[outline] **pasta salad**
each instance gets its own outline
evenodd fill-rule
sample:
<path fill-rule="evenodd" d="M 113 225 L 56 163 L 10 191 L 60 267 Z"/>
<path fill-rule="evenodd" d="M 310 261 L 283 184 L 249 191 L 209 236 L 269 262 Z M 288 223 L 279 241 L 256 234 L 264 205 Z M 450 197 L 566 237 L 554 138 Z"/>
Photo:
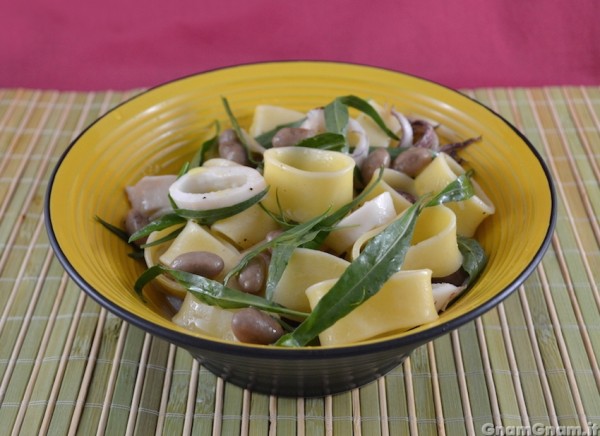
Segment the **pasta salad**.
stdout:
<path fill-rule="evenodd" d="M 101 224 L 125 237 L 148 267 L 134 285 L 143 300 L 144 288 L 151 282 L 179 301 L 174 322 L 188 329 L 223 340 L 290 347 L 346 345 L 400 332 L 431 322 L 475 281 L 487 259 L 475 236 L 478 226 L 495 211 L 493 204 L 473 178 L 472 172 L 464 169 L 458 151 L 482 138 L 445 143 L 435 122 L 401 113 L 393 107 L 350 95 L 336 98 L 325 106 L 302 112 L 271 105 L 256 106 L 251 126 L 240 126 L 227 99 L 223 99 L 225 121 L 215 122 L 215 132 L 176 175 L 147 176 L 125 189 L 131 208 L 124 221 L 125 231 L 100 220 Z"/>

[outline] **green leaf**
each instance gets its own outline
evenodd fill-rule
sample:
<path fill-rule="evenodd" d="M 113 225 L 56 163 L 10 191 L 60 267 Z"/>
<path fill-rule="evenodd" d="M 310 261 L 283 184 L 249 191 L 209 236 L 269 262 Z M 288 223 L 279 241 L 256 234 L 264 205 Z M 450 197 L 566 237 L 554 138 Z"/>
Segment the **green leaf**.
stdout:
<path fill-rule="evenodd" d="M 169 234 L 150 243 L 143 244 L 139 247 L 142 248 L 146 248 L 162 244 L 163 243 L 167 242 L 174 239 L 182 232 L 184 227 L 182 226 L 169 233 Z"/>
<path fill-rule="evenodd" d="M 97 221 L 103 226 L 122 240 L 128 243 L 129 243 L 129 237 L 128 233 L 124 230 L 114 225 L 109 223 L 96 215 L 95 217 L 94 215 L 95 220 Z"/>
<path fill-rule="evenodd" d="M 328 132 L 340 134 L 344 134 L 349 120 L 349 115 L 347 106 L 338 99 L 336 98 L 329 104 L 324 107 L 325 128 Z"/>
<path fill-rule="evenodd" d="M 188 172 L 188 171 L 190 167 L 190 163 L 189 162 L 185 162 L 187 163 L 184 163 L 178 173 L 177 178 L 179 178 Z"/>
<path fill-rule="evenodd" d="M 463 173 L 450 183 L 441 191 L 430 200 L 427 206 L 434 206 L 450 202 L 457 202 L 466 200 L 474 195 L 474 187 L 471 181 L 472 171 Z"/>
<path fill-rule="evenodd" d="M 458 236 L 457 240 L 459 249 L 463 257 L 462 267 L 467 273 L 469 277 L 468 279 L 467 286 L 473 283 L 487 264 L 487 257 L 483 248 L 477 240 L 461 236 Z"/>
<path fill-rule="evenodd" d="M 417 218 L 420 212 L 424 207 L 424 200 L 420 199 L 407 209 L 402 215 L 369 241 L 362 252 L 348 267 L 329 291 L 324 295 L 308 317 L 300 324 L 296 330 L 281 337 L 276 345 L 289 346 L 304 346 L 314 339 L 324 330 L 331 326 L 378 292 L 386 281 L 395 273 L 399 271 L 409 248 Z"/>
<path fill-rule="evenodd" d="M 277 243 L 272 249 L 271 260 L 269 264 L 266 283 L 265 286 L 265 296 L 270 302 L 272 299 L 276 288 L 285 270 L 294 251 L 299 245 L 295 243 Z"/>
<path fill-rule="evenodd" d="M 151 233 L 155 231 L 159 231 L 175 225 L 185 223 L 186 219 L 174 213 L 171 213 L 164 215 L 148 224 L 141 229 L 137 231 L 129 237 L 129 243 L 139 239 L 147 236 Z"/>
<path fill-rule="evenodd" d="M 315 148 L 326 150 L 333 150 L 338 151 L 344 148 L 346 144 L 346 140 L 344 136 L 338 133 L 325 132 L 305 139 L 301 141 L 294 146 L 298 147 Z"/>
<path fill-rule="evenodd" d="M 161 265 L 155 265 L 144 272 L 135 283 L 134 288 L 138 294 L 141 294 L 143 287 L 160 274 L 167 274 L 201 301 L 209 305 L 216 306 L 226 309 L 235 309 L 239 308 L 252 307 L 272 313 L 295 317 L 305 318 L 308 314 L 299 311 L 291 310 L 280 305 L 269 301 L 259 296 L 243 292 L 226 286 L 216 281 L 197 275 L 174 269 Z"/>
<path fill-rule="evenodd" d="M 422 196 L 399 217 L 368 242 L 362 252 L 349 266 L 334 285 L 323 297 L 315 307 L 308 318 L 294 331 L 283 336 L 276 344 L 284 346 L 304 346 L 317 337 L 321 332 L 335 323 L 378 292 L 386 281 L 396 272 L 400 270 L 411 241 L 417 219 L 422 209 L 452 201 L 462 201 L 473 195 L 473 187 L 470 181 L 470 173 L 465 173 L 452 182 L 431 200 L 431 195 Z"/>
<path fill-rule="evenodd" d="M 229 279 L 239 273 L 247 264 L 250 260 L 262 252 L 270 248 L 275 250 L 279 247 L 278 256 L 272 255 L 267 281 L 267 299 L 271 298 L 272 291 L 276 285 L 294 249 L 308 240 L 315 237 L 318 232 L 310 232 L 319 222 L 325 218 L 326 212 L 310 220 L 292 227 L 281 233 L 270 241 L 266 241 L 256 246 L 245 254 L 237 265 L 229 271 L 224 280 L 226 284 Z"/>
<path fill-rule="evenodd" d="M 346 95 L 348 96 L 338 97 L 338 100 L 347 106 L 352 107 L 362 112 L 371 118 L 386 134 L 389 137 L 396 140 L 399 140 L 398 136 L 388 128 L 383 120 L 376 110 L 366 101 L 356 96 L 352 95 Z"/>
<path fill-rule="evenodd" d="M 138 259 L 143 258 L 143 250 L 135 244 L 129 242 L 129 234 L 124 230 L 114 225 L 109 223 L 98 216 L 94 216 L 95 220 L 99 222 L 103 226 L 120 239 L 126 243 L 127 243 L 133 248 L 133 252 L 127 254 L 130 258 Z"/>

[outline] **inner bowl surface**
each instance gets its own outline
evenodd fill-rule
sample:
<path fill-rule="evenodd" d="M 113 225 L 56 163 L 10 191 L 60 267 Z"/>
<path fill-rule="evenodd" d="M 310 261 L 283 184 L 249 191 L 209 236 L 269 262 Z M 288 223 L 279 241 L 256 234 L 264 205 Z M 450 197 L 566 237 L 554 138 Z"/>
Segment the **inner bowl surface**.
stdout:
<path fill-rule="evenodd" d="M 365 384 L 393 369 L 415 348 L 485 313 L 514 291 L 533 270 L 547 248 L 555 220 L 554 189 L 545 165 L 531 144 L 509 123 L 484 106 L 460 93 L 419 78 L 372 67 L 327 62 L 283 62 L 247 65 L 223 69 L 183 78 L 149 90 L 117 107 L 95 122 L 72 143 L 61 158 L 51 178 L 45 204 L 48 230 L 53 247 L 66 270 L 82 289 L 99 303 L 132 324 L 189 350 L 209 370 L 235 384 L 268 394 L 314 396 L 335 393 Z M 144 267 L 127 256 L 131 249 L 95 221 L 94 215 L 119 226 L 128 208 L 124 187 L 135 183 L 144 175 L 176 173 L 205 139 L 214 135 L 214 120 L 228 125 L 221 98 L 226 97 L 240 124 L 248 127 L 257 104 L 279 105 L 302 111 L 326 104 L 336 97 L 348 94 L 391 104 L 406 115 L 418 115 L 438 122 L 457 140 L 482 135 L 482 141 L 467 148 L 460 155 L 475 172 L 475 178 L 496 206 L 496 213 L 485 221 L 477 235 L 489 257 L 488 265 L 474 286 L 434 322 L 397 335 L 352 346 L 291 349 L 234 344 L 194 334 L 170 322 L 169 302 L 156 294 L 149 304 L 143 304 L 131 287 Z"/>

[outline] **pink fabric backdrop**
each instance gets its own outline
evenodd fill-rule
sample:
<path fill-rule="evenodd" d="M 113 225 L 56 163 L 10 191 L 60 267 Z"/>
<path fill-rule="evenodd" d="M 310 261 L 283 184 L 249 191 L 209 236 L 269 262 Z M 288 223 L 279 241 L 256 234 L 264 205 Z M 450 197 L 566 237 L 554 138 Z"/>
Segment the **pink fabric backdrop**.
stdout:
<path fill-rule="evenodd" d="M 520 1 L 472 0 L 439 1 L 423 0 L 408 2 L 400 0 L 303 0 L 293 2 L 284 0 L 170 0 L 105 0 L 95 3 L 78 0 L 21 0 L 4 2 L 0 9 L 0 87 L 27 87 L 69 90 L 121 89 L 152 86 L 181 76 L 234 64 L 274 60 L 335 60 L 379 66 L 421 76 L 452 87 L 527 86 L 600 83 L 600 2 L 596 0 L 524 0 Z"/>

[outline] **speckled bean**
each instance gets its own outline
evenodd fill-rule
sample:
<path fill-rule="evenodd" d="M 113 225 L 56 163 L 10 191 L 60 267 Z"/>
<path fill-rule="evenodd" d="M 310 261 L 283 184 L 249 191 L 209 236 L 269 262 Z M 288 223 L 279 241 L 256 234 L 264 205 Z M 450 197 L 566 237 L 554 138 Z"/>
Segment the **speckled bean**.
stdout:
<path fill-rule="evenodd" d="M 295 127 L 284 127 L 279 130 L 272 138 L 272 147 L 278 147 L 293 146 L 297 144 L 301 141 L 305 139 L 309 138 L 315 135 L 315 131 L 314 130 Z"/>
<path fill-rule="evenodd" d="M 179 270 L 202 276 L 211 279 L 217 277 L 224 267 L 224 262 L 222 258 L 216 254 L 205 251 L 195 251 L 181 254 L 172 261 L 170 267 Z"/>
<path fill-rule="evenodd" d="M 262 289 L 265 282 L 267 270 L 267 264 L 264 258 L 260 255 L 251 259 L 245 267 L 240 272 L 237 279 L 240 290 L 247 293 L 258 294 Z"/>
<path fill-rule="evenodd" d="M 248 307 L 240 310 L 235 313 L 232 320 L 232 330 L 237 339 L 242 342 L 249 343 L 267 345 L 273 343 L 283 335 L 284 331 L 280 324 L 273 318 L 267 314 L 255 308 Z"/>
<path fill-rule="evenodd" d="M 411 147 L 397 156 L 392 163 L 392 168 L 398 171 L 400 171 L 411 177 L 415 177 L 434 159 L 434 154 L 430 149 L 419 147 Z"/>
<path fill-rule="evenodd" d="M 370 153 L 364 161 L 361 167 L 361 173 L 362 179 L 365 184 L 368 184 L 372 177 L 374 173 L 382 167 L 387 168 L 390 166 L 391 158 L 389 152 L 385 148 L 379 147 L 381 148 L 377 148 Z"/>
<path fill-rule="evenodd" d="M 226 129 L 219 136 L 218 152 L 220 157 L 242 165 L 247 165 L 249 161 L 247 155 L 245 148 L 238 139 L 235 131 L 231 129 Z"/>

